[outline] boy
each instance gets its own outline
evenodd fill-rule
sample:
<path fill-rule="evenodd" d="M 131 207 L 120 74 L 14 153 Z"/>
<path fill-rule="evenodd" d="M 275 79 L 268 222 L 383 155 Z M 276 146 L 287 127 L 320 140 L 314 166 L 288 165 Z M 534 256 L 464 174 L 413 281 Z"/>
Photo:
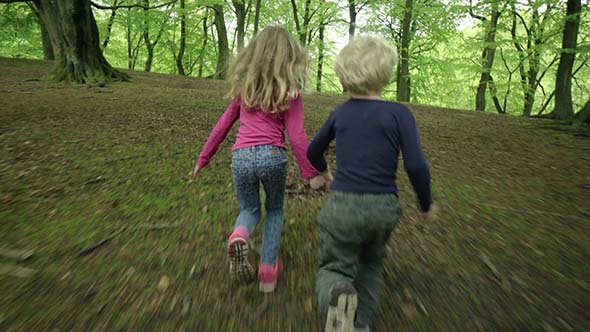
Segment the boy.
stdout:
<path fill-rule="evenodd" d="M 383 262 L 386 255 L 386 243 L 399 221 L 401 213 L 395 182 L 399 152 L 403 153 L 404 165 L 417 196 L 423 216 L 427 221 L 434 218 L 428 165 L 422 150 L 418 133 L 413 115 L 407 107 L 401 104 L 385 101 L 381 97 L 381 92 L 390 81 L 397 59 L 396 51 L 380 39 L 369 37 L 357 37 L 341 50 L 335 60 L 335 70 L 344 89 L 351 98 L 332 112 L 308 148 L 307 155 L 312 165 L 329 179 L 330 173 L 323 155 L 331 140 L 336 139 L 336 172 L 331 187 L 331 194 L 318 216 L 321 245 L 320 267 L 316 280 L 316 293 L 321 314 L 327 319 L 326 330 L 353 331 L 369 331 L 369 322 L 378 308 L 378 300 Z"/>

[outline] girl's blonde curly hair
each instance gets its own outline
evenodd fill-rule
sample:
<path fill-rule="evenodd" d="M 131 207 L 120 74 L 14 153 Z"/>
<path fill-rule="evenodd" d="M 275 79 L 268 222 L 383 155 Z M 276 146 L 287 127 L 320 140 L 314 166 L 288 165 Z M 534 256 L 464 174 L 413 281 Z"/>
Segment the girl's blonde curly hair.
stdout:
<path fill-rule="evenodd" d="M 263 112 L 278 113 L 288 110 L 289 100 L 296 98 L 305 83 L 309 68 L 309 57 L 306 50 L 299 43 L 285 28 L 278 26 L 267 26 L 255 36 L 247 46 L 239 52 L 229 69 L 228 78 L 231 87 L 230 96 L 235 97 L 240 96 L 248 108 L 260 108 Z"/>

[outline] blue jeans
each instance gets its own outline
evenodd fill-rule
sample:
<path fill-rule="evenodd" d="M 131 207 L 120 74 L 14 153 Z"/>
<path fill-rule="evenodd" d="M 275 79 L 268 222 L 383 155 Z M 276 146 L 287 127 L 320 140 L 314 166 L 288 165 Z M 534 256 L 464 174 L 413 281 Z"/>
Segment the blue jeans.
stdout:
<path fill-rule="evenodd" d="M 248 228 L 249 234 L 253 232 L 261 217 L 261 206 L 259 188 L 262 183 L 266 196 L 265 207 L 266 215 L 261 262 L 268 264 L 275 264 L 278 258 L 278 251 L 284 220 L 284 199 L 288 160 L 285 149 L 268 145 L 260 145 L 235 150 L 232 155 L 232 171 L 240 209 L 240 213 L 235 223 L 235 227 L 244 226 Z"/>

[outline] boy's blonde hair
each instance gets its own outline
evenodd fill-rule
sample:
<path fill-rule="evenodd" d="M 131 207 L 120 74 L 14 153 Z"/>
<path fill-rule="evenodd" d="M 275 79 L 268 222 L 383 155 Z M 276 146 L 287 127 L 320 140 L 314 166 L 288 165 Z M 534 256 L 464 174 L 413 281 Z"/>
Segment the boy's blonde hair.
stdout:
<path fill-rule="evenodd" d="M 360 36 L 355 38 L 342 49 L 337 56 L 335 62 L 335 70 L 343 87 L 349 92 L 365 95 L 373 93 L 380 93 L 386 85 L 390 83 L 393 73 L 394 68 L 398 60 L 396 49 L 388 44 L 382 39 L 368 36 Z"/>
<path fill-rule="evenodd" d="M 304 84 L 308 72 L 309 64 L 308 55 L 298 42 L 285 28 L 278 26 L 267 26 L 254 37 L 248 45 L 238 55 L 230 68 L 228 78 L 231 88 L 230 94 L 234 97 L 240 95 L 248 108 L 260 108 L 264 111 L 275 113 L 287 110 L 289 100 L 294 99 L 299 93 Z"/>

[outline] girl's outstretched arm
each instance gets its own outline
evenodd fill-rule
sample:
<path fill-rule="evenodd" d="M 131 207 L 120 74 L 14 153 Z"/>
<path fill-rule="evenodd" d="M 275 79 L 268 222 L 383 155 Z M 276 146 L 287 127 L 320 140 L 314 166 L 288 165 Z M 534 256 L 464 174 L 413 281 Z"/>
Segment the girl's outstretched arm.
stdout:
<path fill-rule="evenodd" d="M 304 117 L 303 104 L 301 96 L 300 94 L 297 98 L 292 101 L 291 107 L 285 114 L 285 125 L 292 149 L 297 161 L 303 178 L 308 179 L 312 178 L 318 175 L 318 171 L 314 168 L 306 156 L 306 152 L 309 144 L 308 143 L 307 136 L 304 127 Z"/>
<path fill-rule="evenodd" d="M 223 141 L 231 129 L 233 125 L 239 117 L 240 107 L 240 98 L 234 98 L 211 132 L 198 158 L 197 164 L 195 167 L 194 175 L 197 176 L 199 171 L 200 170 L 208 165 L 211 159 L 217 151 L 219 146 Z"/>

